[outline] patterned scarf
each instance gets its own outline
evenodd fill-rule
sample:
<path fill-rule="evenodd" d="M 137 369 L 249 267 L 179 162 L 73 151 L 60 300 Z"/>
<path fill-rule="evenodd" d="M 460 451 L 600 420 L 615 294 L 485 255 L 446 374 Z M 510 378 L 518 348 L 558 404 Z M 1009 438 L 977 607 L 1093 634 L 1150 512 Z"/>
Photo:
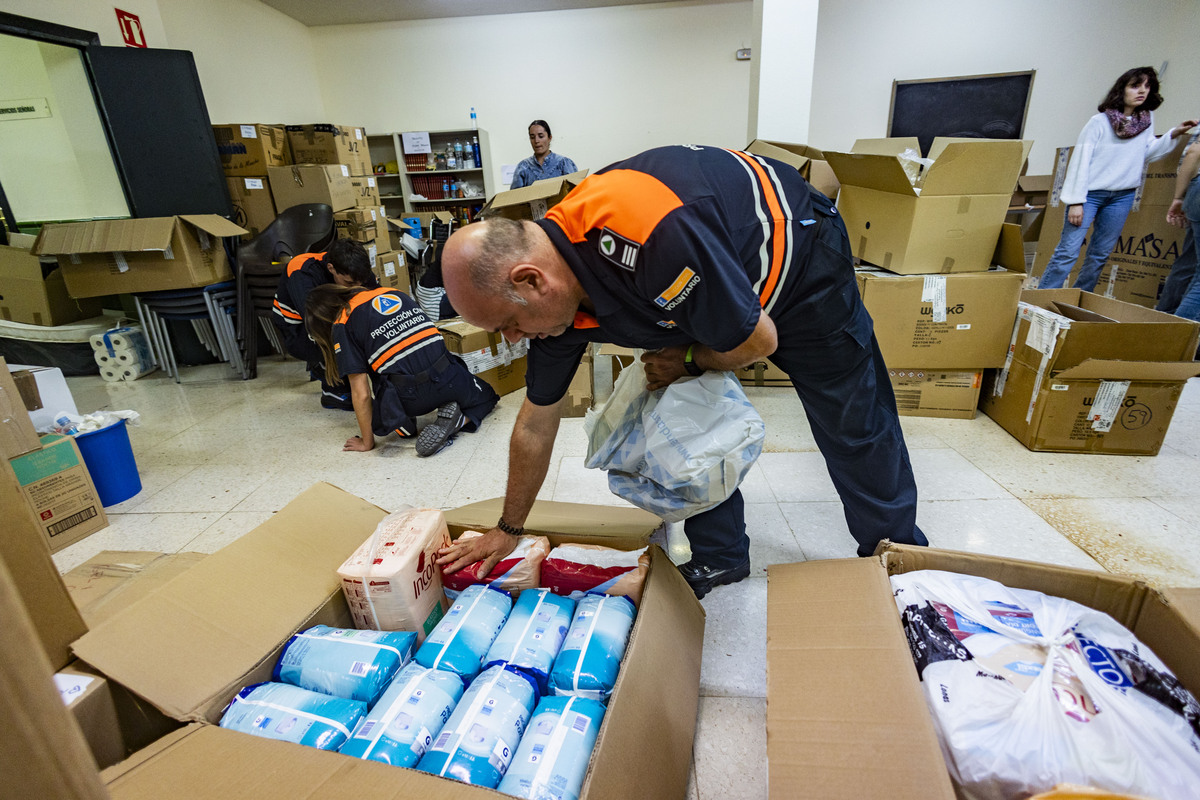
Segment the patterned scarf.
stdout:
<path fill-rule="evenodd" d="M 1107 109 L 1104 113 L 1108 119 L 1117 137 L 1123 139 L 1129 139 L 1137 136 L 1149 127 L 1151 123 L 1151 113 L 1145 110 L 1136 112 L 1131 117 L 1125 117 L 1120 111 L 1113 109 Z"/>

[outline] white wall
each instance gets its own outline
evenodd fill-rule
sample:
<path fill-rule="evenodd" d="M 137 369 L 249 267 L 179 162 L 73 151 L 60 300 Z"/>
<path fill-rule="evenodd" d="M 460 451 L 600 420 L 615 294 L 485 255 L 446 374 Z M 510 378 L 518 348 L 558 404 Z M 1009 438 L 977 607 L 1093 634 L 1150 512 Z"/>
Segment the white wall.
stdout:
<path fill-rule="evenodd" d="M 469 128 L 469 108 L 476 107 L 480 127 L 488 130 L 497 182 L 501 164 L 514 164 L 531 154 L 526 130 L 535 117 L 549 121 L 554 134 L 553 150 L 572 158 L 580 168 L 597 168 L 655 145 L 692 142 L 742 148 L 747 142 L 749 62 L 735 61 L 735 50 L 751 45 L 751 1 L 729 3 L 687 2 L 437 20 L 313 28 L 314 51 L 338 66 L 321 72 L 322 92 L 329 122 L 364 126 L 371 132 Z"/>
<path fill-rule="evenodd" d="M 1074 143 L 1082 127 L 1115 79 L 1130 67 L 1171 62 L 1163 86 L 1164 104 L 1156 114 L 1156 128 L 1160 133 L 1184 119 L 1200 116 L 1200 67 L 1196 62 L 1196 46 L 1200 39 L 1200 11 L 1195 0 L 1090 0 L 1084 4 L 1049 0 L 909 0 L 827 0 L 820 5 L 811 119 L 807 143 L 823 149 L 848 149 L 856 139 L 885 136 L 893 81 L 1029 70 L 1036 71 L 1024 137 L 1036 141 L 1030 155 L 1029 173 L 1049 173 L 1055 148 Z"/>

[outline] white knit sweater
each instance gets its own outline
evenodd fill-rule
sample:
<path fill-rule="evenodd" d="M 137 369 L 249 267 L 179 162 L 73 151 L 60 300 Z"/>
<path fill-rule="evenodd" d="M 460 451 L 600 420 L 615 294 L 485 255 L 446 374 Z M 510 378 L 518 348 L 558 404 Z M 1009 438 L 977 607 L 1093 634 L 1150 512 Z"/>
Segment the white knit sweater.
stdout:
<path fill-rule="evenodd" d="M 1105 113 L 1098 113 L 1090 118 L 1081 132 L 1072 155 L 1060 196 L 1062 204 L 1071 205 L 1084 203 L 1088 190 L 1123 190 L 1139 187 L 1145 164 L 1163 157 L 1173 148 L 1170 135 L 1154 136 L 1153 115 L 1151 111 L 1151 124 L 1145 131 L 1130 139 L 1117 138 Z"/>

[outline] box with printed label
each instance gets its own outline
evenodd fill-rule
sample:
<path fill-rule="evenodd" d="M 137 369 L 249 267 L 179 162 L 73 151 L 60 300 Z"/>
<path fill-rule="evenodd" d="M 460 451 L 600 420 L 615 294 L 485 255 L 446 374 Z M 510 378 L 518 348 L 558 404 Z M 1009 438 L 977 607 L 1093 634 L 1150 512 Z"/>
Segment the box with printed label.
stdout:
<path fill-rule="evenodd" d="M 458 354 L 465 362 L 470 372 L 486 381 L 502 396 L 523 387 L 527 363 L 528 341 L 524 339 L 515 344 L 510 344 L 501 334 L 484 330 L 459 318 L 438 322 L 438 327 L 450 352 Z"/>
<path fill-rule="evenodd" d="M 355 199 L 354 203 L 355 207 L 364 208 L 380 208 L 381 200 L 376 178 L 370 175 L 363 176 L 351 176 L 350 180 Z"/>
<path fill-rule="evenodd" d="M 975 419 L 983 376 L 983 370 L 957 370 L 908 368 L 888 370 L 889 378 L 895 397 L 898 413 L 903 416 L 915 416 L 941 418 Z"/>
<path fill-rule="evenodd" d="M 265 176 L 269 167 L 291 164 L 285 128 L 279 125 L 249 124 L 225 124 L 212 126 L 223 170 L 227 176 Z"/>
<path fill-rule="evenodd" d="M 294 163 L 331 164 L 347 165 L 350 175 L 368 175 L 373 173 L 366 133 L 364 128 L 329 124 L 286 125 L 287 136 Z"/>
<path fill-rule="evenodd" d="M 28 505 L 38 520 L 40 530 L 52 553 L 107 527 L 107 519 L 94 485 L 73 437 L 51 434 L 42 437 L 40 449 L 13 458 L 9 461 Z"/>
<path fill-rule="evenodd" d="M 221 238 L 246 234 L 245 229 L 213 213 L 170 217 L 47 224 L 42 229 L 33 248 L 35 254 L 57 256 L 69 294 L 77 298 L 197 287 L 232 279 L 232 274 Z"/>
<path fill-rule="evenodd" d="M 272 223 L 277 216 L 268 178 L 264 175 L 260 176 L 230 177 L 226 179 L 234 209 L 234 222 L 248 231 L 242 238 L 250 238 L 255 236 Z"/>
<path fill-rule="evenodd" d="M 411 296 L 413 292 L 405 254 L 403 251 L 391 251 L 380 253 L 376 257 L 373 272 L 382 287 L 398 289 Z"/>
<path fill-rule="evenodd" d="M 378 241 L 380 247 L 389 248 L 390 244 L 387 236 L 388 222 L 383 206 L 375 207 L 358 207 L 334 213 L 334 226 L 338 238 L 346 238 L 365 243 Z"/>
<path fill-rule="evenodd" d="M 271 190 L 278 213 L 299 204 L 320 203 L 328 205 L 336 212 L 356 206 L 356 193 L 347 167 L 343 165 L 326 165 L 298 164 L 292 166 L 269 168 L 268 175 Z"/>
<path fill-rule="evenodd" d="M 588 174 L 588 169 L 566 175 L 539 180 L 527 186 L 499 192 L 488 201 L 479 212 L 478 217 L 484 219 L 497 216 L 517 220 L 536 220 L 544 217 L 548 209 L 564 199 Z"/>
<path fill-rule="evenodd" d="M 979 405 L 983 411 L 1031 450 L 1140 455 L 1156 455 L 1164 438 L 1184 383 L 1200 373 L 1200 363 L 1193 361 L 1200 336 L 1200 323 L 1076 289 L 1024 291 L 1005 367 L 986 372 Z"/>
<path fill-rule="evenodd" d="M 9 246 L 0 246 L 0 319 L 39 326 L 57 326 L 100 315 L 102 311 L 101 301 L 95 299 L 72 299 L 68 293 L 61 269 L 53 257 L 46 256 L 41 258 L 31 253 L 30 249 L 36 240 L 35 236 L 9 233 Z"/>
<path fill-rule="evenodd" d="M 797 169 L 803 178 L 819 191 L 831 198 L 836 198 L 839 188 L 838 179 L 827 162 L 822 151 L 808 145 L 758 139 L 754 139 L 745 149 L 746 152 L 771 158 L 787 163 Z"/>
<path fill-rule="evenodd" d="M 1019 175 L 1031 143 L 1026 141 L 934 138 L 928 157 L 934 162 L 911 180 L 899 155 L 910 149 L 920 153 L 916 137 L 858 141 L 851 153 L 824 152 L 841 185 L 837 204 L 846 225 L 853 255 L 863 261 L 900 274 L 937 274 L 987 270 Z"/>

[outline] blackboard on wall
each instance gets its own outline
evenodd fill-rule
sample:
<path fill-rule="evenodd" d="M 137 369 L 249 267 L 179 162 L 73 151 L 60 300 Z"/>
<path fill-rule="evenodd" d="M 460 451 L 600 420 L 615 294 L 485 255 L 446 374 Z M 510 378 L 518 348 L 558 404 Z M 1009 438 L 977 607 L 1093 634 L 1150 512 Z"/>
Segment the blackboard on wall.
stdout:
<path fill-rule="evenodd" d="M 922 153 L 928 153 L 932 141 L 936 136 L 1018 139 L 1022 137 L 1035 71 L 901 81 L 894 81 L 887 134 L 892 137 L 915 136 L 919 139 Z"/>

